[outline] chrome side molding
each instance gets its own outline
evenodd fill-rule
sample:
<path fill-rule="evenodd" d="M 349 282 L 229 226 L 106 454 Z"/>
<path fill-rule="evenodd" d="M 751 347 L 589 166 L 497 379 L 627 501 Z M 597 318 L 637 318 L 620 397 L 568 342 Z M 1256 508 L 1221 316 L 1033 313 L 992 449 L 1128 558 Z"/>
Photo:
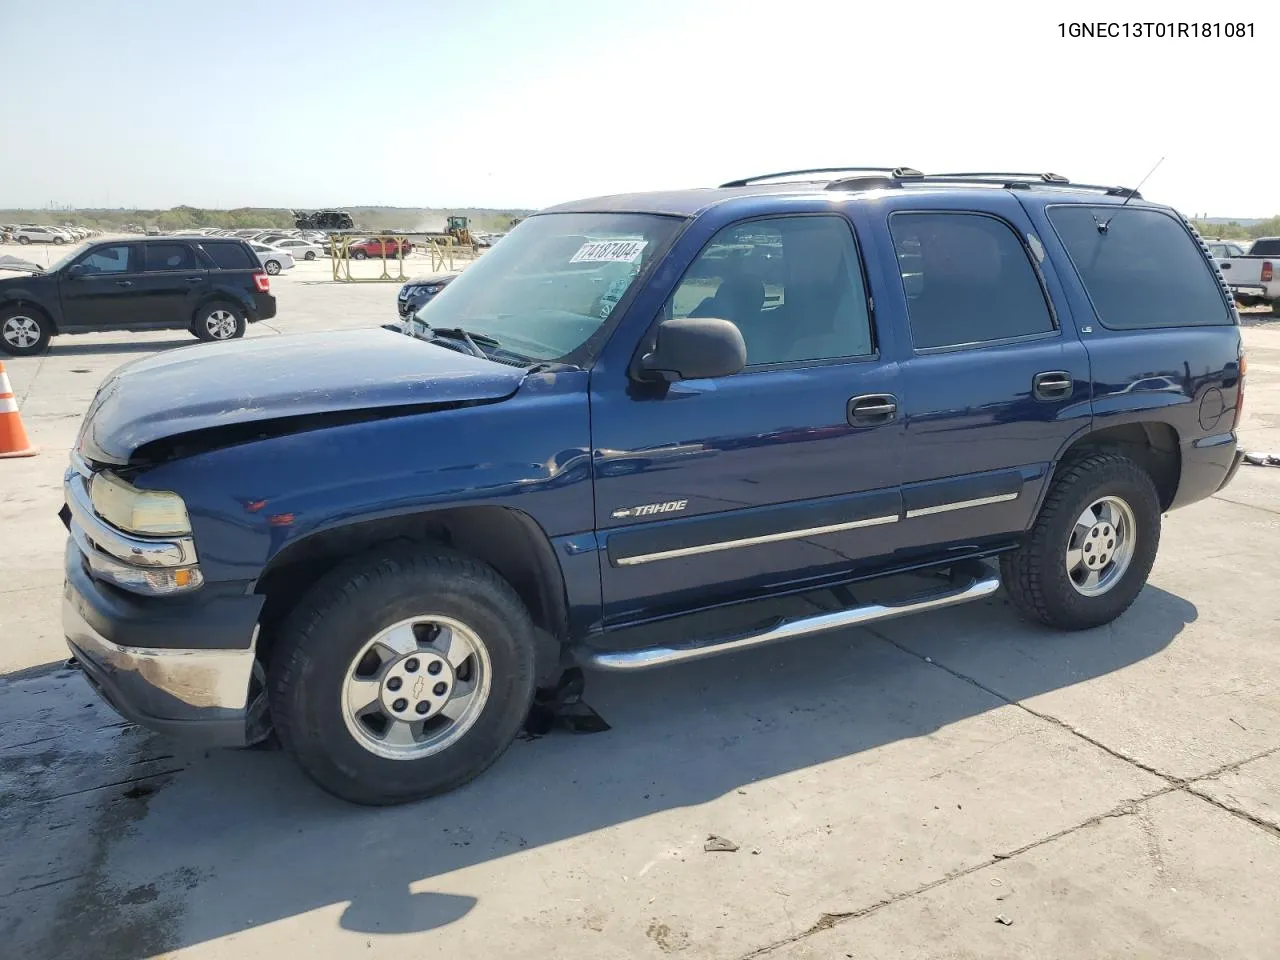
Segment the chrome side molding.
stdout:
<path fill-rule="evenodd" d="M 950 587 L 891 604 L 870 604 L 780 622 L 764 630 L 730 638 L 696 641 L 685 644 L 616 652 L 600 651 L 583 651 L 578 656 L 584 666 L 609 671 L 631 671 L 702 659 L 725 653 L 753 648 L 830 630 L 861 625 L 952 606 L 988 597 L 996 592 L 1000 584 L 998 574 L 986 566 L 965 567 L 965 574 Z"/>

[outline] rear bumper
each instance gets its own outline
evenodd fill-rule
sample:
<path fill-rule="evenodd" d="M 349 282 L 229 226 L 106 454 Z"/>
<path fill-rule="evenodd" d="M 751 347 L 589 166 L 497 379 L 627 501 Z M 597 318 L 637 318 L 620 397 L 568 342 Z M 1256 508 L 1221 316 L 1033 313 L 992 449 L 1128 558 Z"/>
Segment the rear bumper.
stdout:
<path fill-rule="evenodd" d="M 277 312 L 277 304 L 275 296 L 270 294 L 255 294 L 252 299 L 252 304 L 247 317 L 250 323 L 273 319 Z"/>
<path fill-rule="evenodd" d="M 1183 445 L 1181 449 L 1181 474 L 1178 488 L 1171 509 L 1179 508 L 1206 498 L 1216 493 L 1229 483 L 1239 468 L 1245 452 L 1236 445 L 1236 434 L 1232 433 L 1203 438 Z"/>

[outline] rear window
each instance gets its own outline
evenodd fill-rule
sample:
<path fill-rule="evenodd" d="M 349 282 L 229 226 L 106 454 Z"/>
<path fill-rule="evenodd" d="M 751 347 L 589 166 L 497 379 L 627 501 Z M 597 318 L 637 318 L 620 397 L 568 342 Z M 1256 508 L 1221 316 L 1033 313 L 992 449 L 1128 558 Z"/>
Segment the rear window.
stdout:
<path fill-rule="evenodd" d="M 1052 333 L 1056 329 L 1038 278 L 1017 234 L 1004 222 L 986 214 L 965 212 L 927 213 L 901 212 L 892 214 L 889 222 L 907 302 L 913 345 L 918 349 L 970 345 Z"/>
<path fill-rule="evenodd" d="M 202 245 L 204 250 L 212 259 L 217 266 L 222 269 L 248 269 L 256 266 L 250 258 L 250 253 L 241 243 L 227 242 L 206 242 Z"/>
<path fill-rule="evenodd" d="M 1048 216 L 1082 282 L 1101 324 L 1111 329 L 1139 329 L 1226 324 L 1233 322 L 1220 286 L 1199 247 L 1183 225 L 1171 216 L 1155 210 L 1078 206 L 1049 207 Z"/>
<path fill-rule="evenodd" d="M 146 271 L 190 270 L 196 266 L 195 258 L 193 250 L 185 244 L 167 243 L 155 243 L 146 245 Z"/>
<path fill-rule="evenodd" d="M 1266 239 L 1262 240 L 1258 240 L 1250 247 L 1250 255 L 1257 256 L 1275 256 L 1280 255 L 1280 239 Z"/>

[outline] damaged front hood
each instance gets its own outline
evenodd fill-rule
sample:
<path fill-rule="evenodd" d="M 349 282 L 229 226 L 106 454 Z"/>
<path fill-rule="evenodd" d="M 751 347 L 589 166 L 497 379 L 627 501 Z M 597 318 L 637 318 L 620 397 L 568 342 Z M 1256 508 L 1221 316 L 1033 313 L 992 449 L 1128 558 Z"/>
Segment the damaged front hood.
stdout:
<path fill-rule="evenodd" d="M 126 464 L 133 453 L 148 443 L 211 428 L 326 414 L 501 400 L 516 391 L 525 371 L 381 329 L 268 337 L 180 348 L 130 363 L 118 369 L 101 387 L 85 419 L 78 445 L 86 459 Z"/>

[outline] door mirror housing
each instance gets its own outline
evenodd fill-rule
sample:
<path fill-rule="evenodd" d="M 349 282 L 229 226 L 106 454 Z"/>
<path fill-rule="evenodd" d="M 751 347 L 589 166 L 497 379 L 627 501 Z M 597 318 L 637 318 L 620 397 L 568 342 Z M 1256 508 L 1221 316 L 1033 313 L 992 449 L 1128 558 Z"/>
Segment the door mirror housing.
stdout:
<path fill-rule="evenodd" d="M 730 321 L 714 318 L 690 318 L 669 318 L 658 325 L 654 348 L 640 359 L 639 368 L 644 379 L 669 381 L 723 377 L 739 373 L 746 366 L 746 346 L 740 330 Z"/>
<path fill-rule="evenodd" d="M 77 279 L 84 276 L 88 271 L 87 266 L 81 263 L 70 266 L 66 272 L 66 276 L 71 279 Z"/>

